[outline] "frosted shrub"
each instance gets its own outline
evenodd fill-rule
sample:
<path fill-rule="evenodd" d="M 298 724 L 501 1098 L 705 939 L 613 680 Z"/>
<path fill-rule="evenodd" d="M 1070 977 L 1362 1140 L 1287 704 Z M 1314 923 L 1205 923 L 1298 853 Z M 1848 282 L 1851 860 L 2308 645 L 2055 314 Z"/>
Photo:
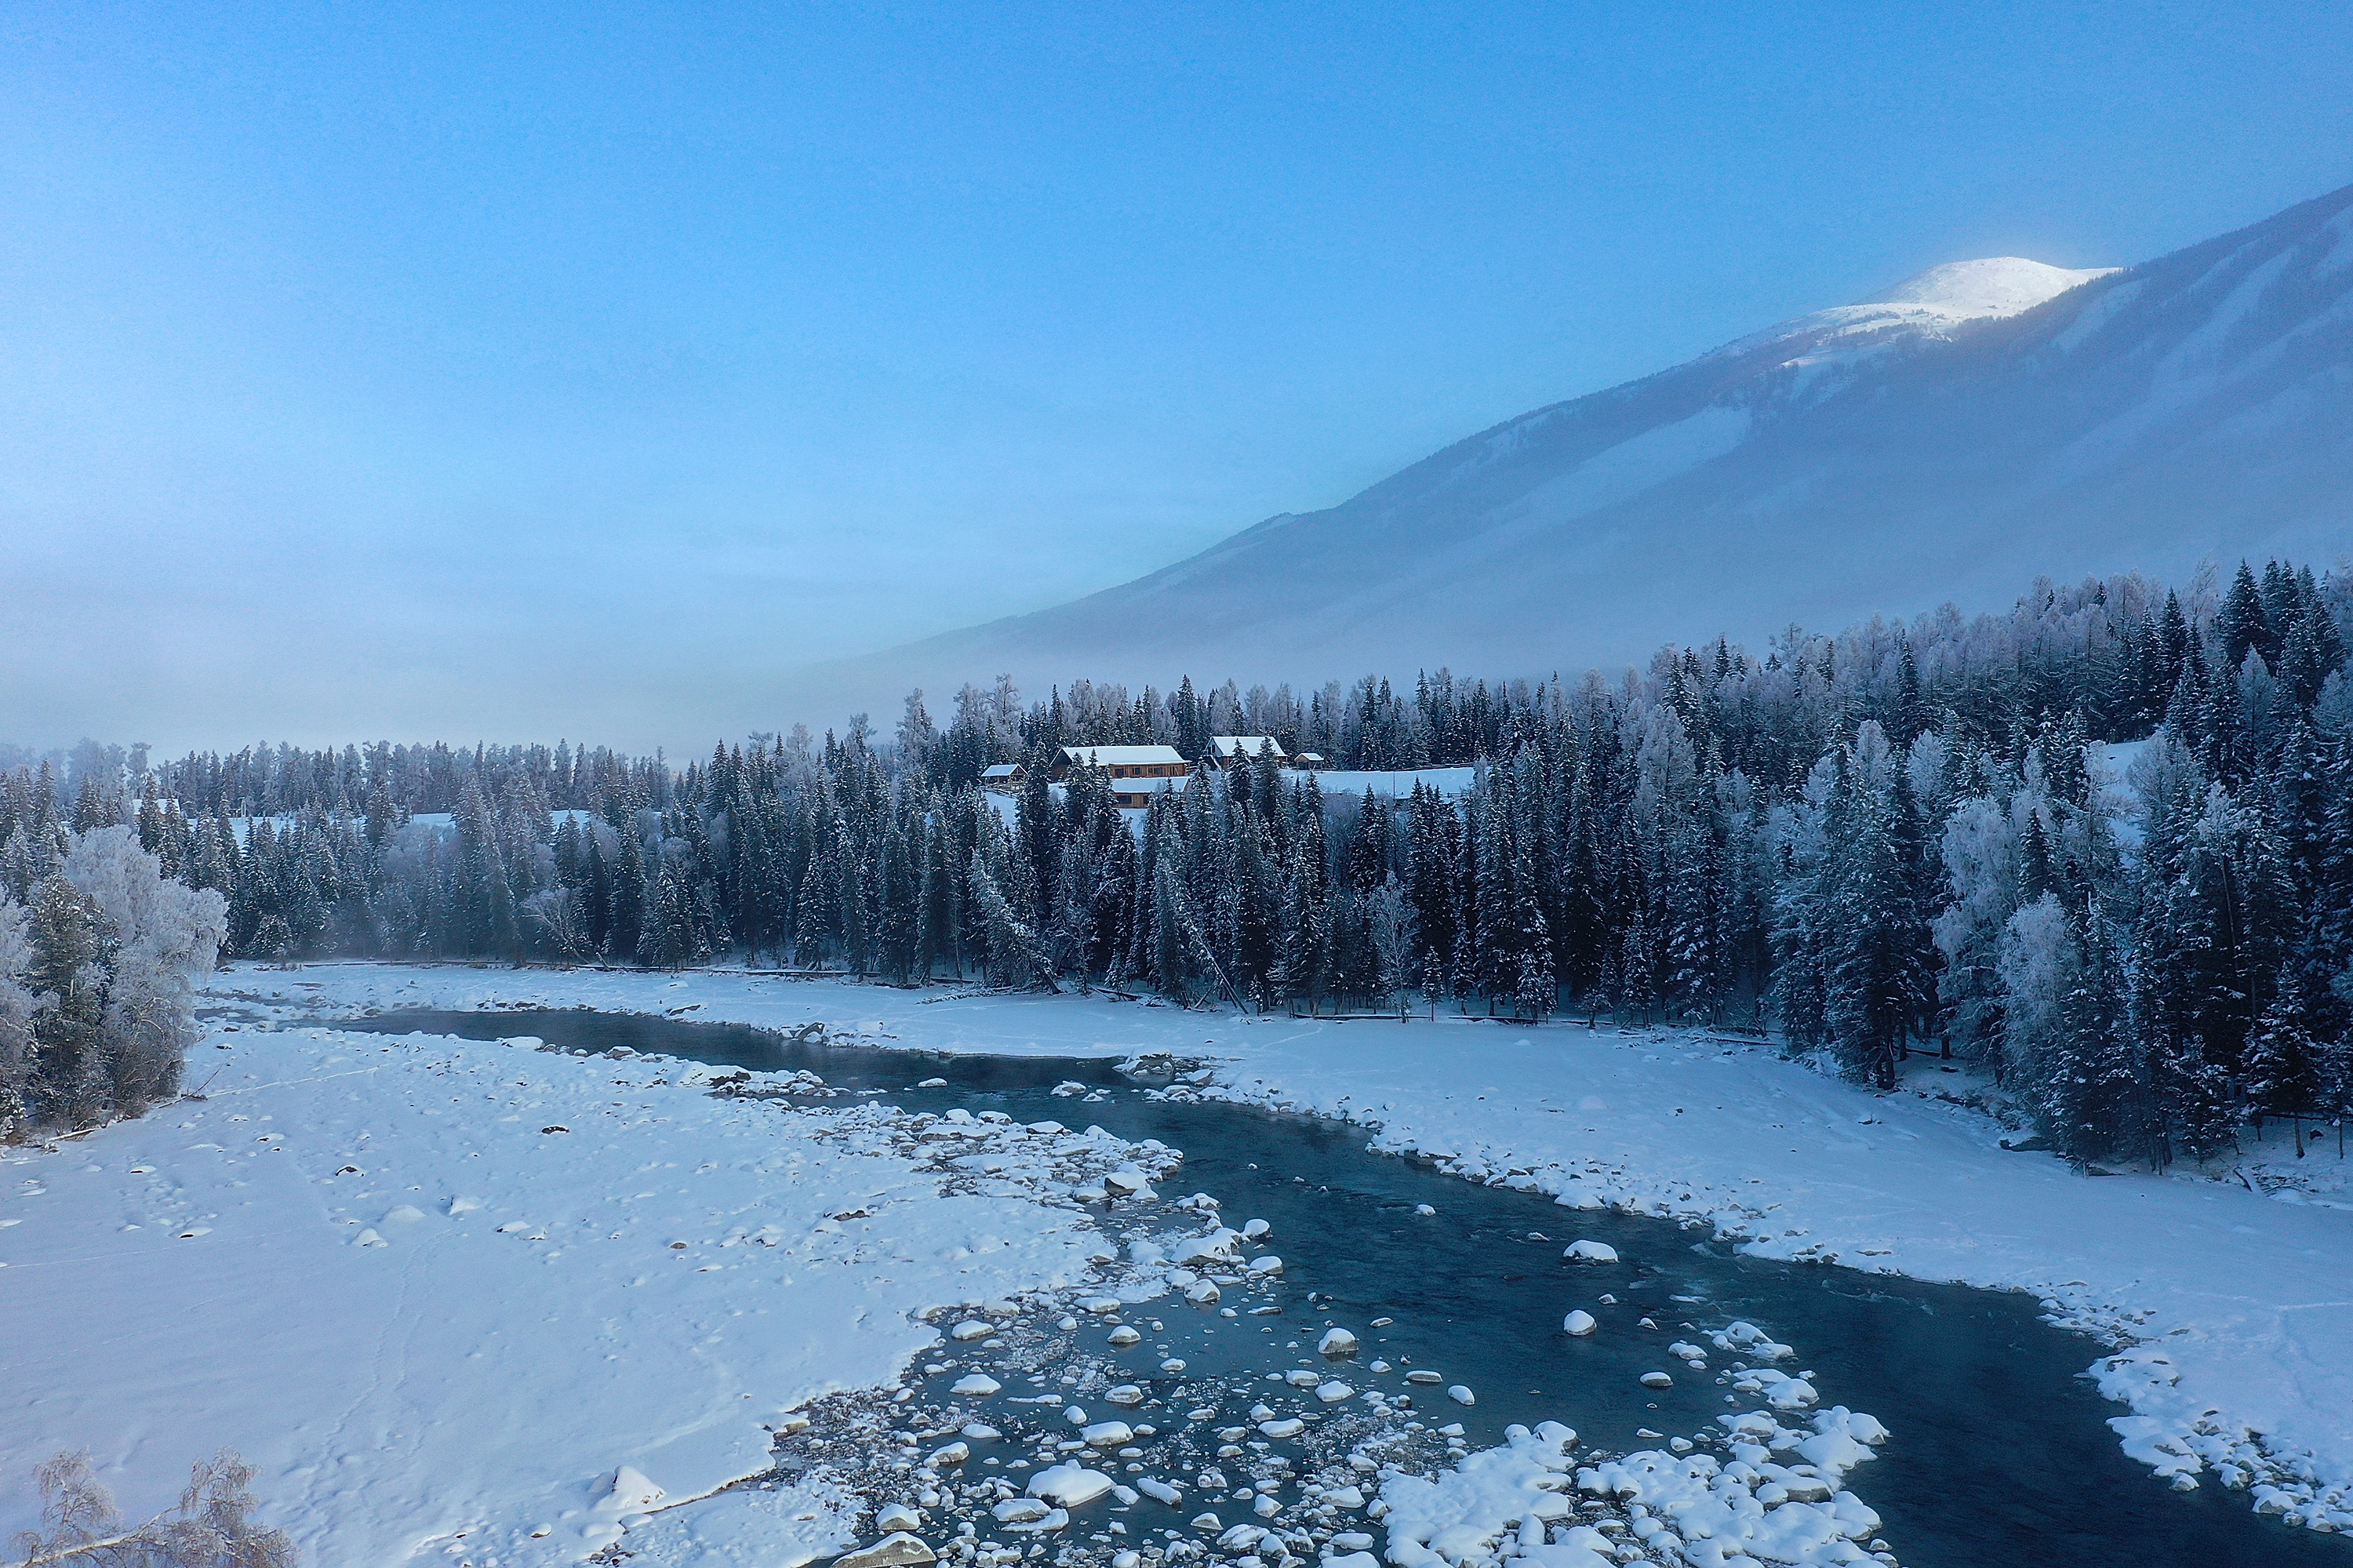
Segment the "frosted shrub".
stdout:
<path fill-rule="evenodd" d="M 43 1500 L 42 1529 L 22 1532 L 14 1545 L 25 1567 L 66 1563 L 109 1568 L 291 1568 L 295 1562 L 291 1541 L 281 1531 L 260 1527 L 249 1518 L 257 1501 L 248 1489 L 253 1472 L 234 1451 L 224 1449 L 212 1459 L 196 1464 L 175 1508 L 133 1527 L 122 1520 L 109 1491 L 97 1480 L 86 1452 L 60 1453 L 40 1467 L 37 1479 Z"/>

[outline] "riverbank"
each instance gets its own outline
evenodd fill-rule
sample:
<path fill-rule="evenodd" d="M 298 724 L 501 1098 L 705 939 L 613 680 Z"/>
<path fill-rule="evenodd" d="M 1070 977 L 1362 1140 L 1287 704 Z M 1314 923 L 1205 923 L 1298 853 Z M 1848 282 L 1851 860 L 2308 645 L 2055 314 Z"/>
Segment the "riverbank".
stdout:
<path fill-rule="evenodd" d="M 2341 1278 L 2353 1242 L 2353 1211 L 2277 1199 L 2192 1175 L 2083 1177 L 2047 1155 L 2002 1148 L 2014 1135 L 1988 1116 L 1919 1087 L 1878 1096 L 1757 1050 L 1685 1034 L 1455 1022 L 1317 1022 L 1201 1013 L 1099 997 L 978 996 L 759 976 L 322 965 L 290 971 L 241 969 L 219 976 L 215 991 L 322 1018 L 375 1007 L 590 1006 L 786 1028 L 819 1019 L 905 1048 L 1016 1054 L 1198 1057 L 1214 1074 L 1198 1092 L 1356 1120 L 1380 1148 L 1433 1155 L 1467 1178 L 1523 1186 L 1569 1202 L 1704 1222 L 1764 1257 L 1809 1258 L 1914 1277 L 2034 1292 L 2065 1322 L 2111 1339 L 2119 1353 L 2099 1363 L 2104 1389 L 2134 1407 L 2116 1423 L 2126 1450 L 2184 1484 L 2247 1483 L 2259 1507 L 2353 1527 L 2338 1490 L 2353 1473 L 2353 1298 Z"/>
<path fill-rule="evenodd" d="M 81 1137 L 0 1151 L 0 1279 L 9 1331 L 0 1353 L 0 1520 L 8 1532 L 35 1522 L 32 1468 L 53 1451 L 85 1446 L 132 1519 L 168 1507 L 195 1459 L 229 1445 L 254 1465 L 269 1522 L 290 1531 L 307 1563 L 574 1562 L 620 1536 L 630 1516 L 764 1470 L 785 1413 L 830 1391 L 887 1387 L 937 1333 L 921 1313 L 1090 1283 L 1103 1243 L 1067 1193 L 1083 1172 L 1152 1160 L 1107 1138 L 1072 1139 L 975 1123 L 967 1145 L 989 1152 L 988 1169 L 943 1175 L 882 1108 L 847 1097 L 795 1103 L 713 1095 L 712 1069 L 666 1060 L 590 1057 L 441 1037 L 395 1038 L 216 1020 L 189 1064 L 192 1097 Z M 796 1508 L 763 1524 L 764 1539 L 839 1550 L 857 1499 Z"/>

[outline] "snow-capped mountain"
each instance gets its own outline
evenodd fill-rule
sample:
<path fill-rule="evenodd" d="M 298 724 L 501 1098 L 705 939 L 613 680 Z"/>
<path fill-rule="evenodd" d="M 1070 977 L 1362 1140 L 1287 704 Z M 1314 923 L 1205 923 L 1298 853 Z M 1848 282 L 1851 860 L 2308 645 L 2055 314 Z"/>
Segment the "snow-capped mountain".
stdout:
<path fill-rule="evenodd" d="M 1449 665 L 1460 673 L 1539 673 L 1641 661 L 1660 644 L 1729 633 L 1755 643 L 1795 620 L 1827 630 L 1872 612 L 2004 605 L 2031 577 L 2129 568 L 2183 575 L 2201 558 L 2290 553 L 2327 566 L 2353 545 L 2353 186 L 2130 270 L 2069 270 L 2010 257 L 1935 267 L 1870 301 L 1807 314 L 1645 379 L 1531 412 L 1448 448 L 1327 511 L 1271 518 L 1186 561 L 1080 600 L 813 673 L 806 689 L 878 704 L 918 683 L 936 693 L 1008 670 L 1030 688 L 1069 679 L 1307 681 Z"/>

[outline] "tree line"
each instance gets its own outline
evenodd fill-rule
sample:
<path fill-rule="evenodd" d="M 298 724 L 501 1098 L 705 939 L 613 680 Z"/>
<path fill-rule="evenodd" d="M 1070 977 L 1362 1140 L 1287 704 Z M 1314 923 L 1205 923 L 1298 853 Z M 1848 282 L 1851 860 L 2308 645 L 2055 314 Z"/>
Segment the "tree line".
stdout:
<path fill-rule="evenodd" d="M 2204 1157 L 2230 1144 L 2244 1107 L 2338 1114 L 2353 1097 L 2345 1044 L 2353 977 L 2353 686 L 2343 671 L 2353 583 L 2278 561 L 2170 589 L 2134 575 L 2034 588 L 2004 614 L 1868 621 L 1832 638 L 1789 630 L 1757 656 L 1727 641 L 1667 651 L 1623 676 L 1339 684 L 1138 692 L 1085 681 L 1026 704 L 1008 681 L 961 691 L 943 728 L 914 693 L 888 736 L 856 716 L 840 733 L 756 736 L 685 766 L 578 747 L 274 748 L 132 766 L 125 755 L 18 768 L 0 789 L 0 882 L 24 899 L 56 834 L 125 823 L 171 875 L 225 897 L 227 952 L 267 960 L 338 955 L 688 965 L 726 957 L 907 983 L 948 977 L 1007 986 L 1139 988 L 1181 1001 L 1317 1012 L 1443 1007 L 1525 1020 L 1565 1011 L 1761 1029 L 1883 1087 L 1919 1048 L 1983 1064 L 2075 1160 Z M 1059 746 L 1165 743 L 1195 758 L 1234 732 L 1373 771 L 1470 764 L 1467 788 L 1345 792 L 1267 758 L 1194 779 L 1124 814 L 1095 771 L 1046 782 Z M 1030 763 L 1018 797 L 983 794 L 982 768 Z"/>

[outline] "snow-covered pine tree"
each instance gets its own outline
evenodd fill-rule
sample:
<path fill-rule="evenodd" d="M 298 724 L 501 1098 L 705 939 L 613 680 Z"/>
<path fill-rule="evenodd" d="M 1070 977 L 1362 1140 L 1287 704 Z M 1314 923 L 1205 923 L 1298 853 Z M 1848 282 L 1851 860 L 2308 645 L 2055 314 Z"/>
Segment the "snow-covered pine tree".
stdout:
<path fill-rule="evenodd" d="M 2262 1111 L 2274 1115 L 2319 1111 L 2325 1102 L 2323 1054 L 2311 1034 L 2295 973 L 2284 973 L 2277 979 L 2273 996 L 2247 1040 L 2242 1073 L 2246 1095 Z"/>
<path fill-rule="evenodd" d="M 1925 912 L 1918 906 L 1915 868 L 1905 861 L 1900 823 L 1904 800 L 1901 768 L 1885 766 L 1885 743 L 1874 721 L 1865 720 L 1858 733 L 1855 763 L 1846 770 L 1846 804 L 1833 814 L 1842 832 L 1827 912 L 1832 932 L 1825 970 L 1824 1014 L 1831 1047 L 1848 1074 L 1881 1088 L 1893 1088 L 1910 1032 L 1931 1001 L 1933 981 Z"/>

